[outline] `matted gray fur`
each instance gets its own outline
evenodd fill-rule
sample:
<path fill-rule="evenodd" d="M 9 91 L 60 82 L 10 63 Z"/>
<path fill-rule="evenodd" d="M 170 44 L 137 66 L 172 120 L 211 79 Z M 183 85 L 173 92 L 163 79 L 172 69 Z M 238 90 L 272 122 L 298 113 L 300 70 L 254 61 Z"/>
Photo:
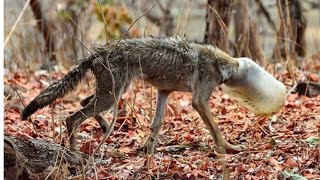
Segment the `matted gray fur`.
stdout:
<path fill-rule="evenodd" d="M 240 151 L 241 147 L 232 145 L 223 139 L 221 133 L 213 119 L 208 102 L 211 94 L 215 87 L 228 80 L 237 71 L 239 64 L 237 60 L 219 49 L 210 45 L 202 45 L 193 43 L 179 37 L 161 38 L 150 38 L 129 39 L 112 42 L 100 47 L 96 47 L 93 54 L 82 60 L 67 74 L 63 78 L 52 84 L 44 90 L 33 100 L 27 106 L 23 111 L 21 117 L 24 120 L 39 109 L 51 103 L 57 98 L 61 98 L 67 93 L 75 89 L 79 83 L 85 76 L 88 70 L 91 70 L 96 79 L 96 94 L 89 97 L 81 102 L 84 107 L 70 116 L 66 119 L 68 132 L 70 136 L 70 145 L 71 149 L 76 150 L 75 127 L 82 123 L 86 118 L 94 116 L 105 131 L 108 127 L 108 124 L 99 113 L 110 109 L 115 102 L 112 93 L 112 79 L 110 73 L 106 68 L 108 62 L 109 62 L 115 83 L 115 94 L 118 102 L 120 96 L 126 91 L 130 83 L 133 78 L 142 78 L 157 88 L 158 92 L 156 109 L 151 126 L 151 134 L 146 145 L 149 153 L 153 154 L 156 140 L 162 124 L 165 109 L 168 95 L 174 91 L 192 92 L 193 96 L 192 105 L 199 113 L 204 122 L 208 128 L 217 146 L 223 150 Z M 101 63 L 105 63 L 104 67 Z"/>

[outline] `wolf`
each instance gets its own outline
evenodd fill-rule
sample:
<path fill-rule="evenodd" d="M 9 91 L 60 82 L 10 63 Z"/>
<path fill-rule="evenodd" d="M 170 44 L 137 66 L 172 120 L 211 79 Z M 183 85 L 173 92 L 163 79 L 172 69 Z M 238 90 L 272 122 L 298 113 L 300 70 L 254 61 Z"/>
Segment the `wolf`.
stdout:
<path fill-rule="evenodd" d="M 146 38 L 124 39 L 107 43 L 106 45 L 94 47 L 93 53 L 78 62 L 76 66 L 61 79 L 55 82 L 45 89 L 27 105 L 21 114 L 21 119 L 25 120 L 39 109 L 53 103 L 56 99 L 64 97 L 68 93 L 74 90 L 84 77 L 89 70 L 93 73 L 96 81 L 96 90 L 95 94 L 88 97 L 81 102 L 83 108 L 66 118 L 67 130 L 70 138 L 69 141 L 71 150 L 77 150 L 76 137 L 76 129 L 86 118 L 93 117 L 97 120 L 104 131 L 108 130 L 109 124 L 99 113 L 109 110 L 114 104 L 118 102 L 122 94 L 125 93 L 132 80 L 136 78 L 140 78 L 157 88 L 156 109 L 151 124 L 151 132 L 146 143 L 147 153 L 153 154 L 158 135 L 162 125 L 166 104 L 169 94 L 175 91 L 188 92 L 192 92 L 192 106 L 199 114 L 214 140 L 218 148 L 226 152 L 238 152 L 243 150 L 243 146 L 238 146 L 231 144 L 224 139 L 221 132 L 213 118 L 208 101 L 214 89 L 230 79 L 235 75 L 239 67 L 239 61 L 218 48 L 211 45 L 203 45 L 191 42 L 184 38 L 176 37 L 159 38 L 151 37 Z"/>

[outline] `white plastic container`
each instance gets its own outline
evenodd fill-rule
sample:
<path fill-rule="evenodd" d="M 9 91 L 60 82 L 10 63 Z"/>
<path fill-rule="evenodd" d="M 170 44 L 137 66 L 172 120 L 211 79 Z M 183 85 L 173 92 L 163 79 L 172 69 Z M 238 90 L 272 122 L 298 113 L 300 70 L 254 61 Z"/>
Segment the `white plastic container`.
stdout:
<path fill-rule="evenodd" d="M 286 99 L 286 87 L 280 82 L 249 58 L 237 58 L 239 62 L 239 69 L 237 73 L 231 77 L 232 78 L 222 85 L 222 88 L 224 92 L 254 113 L 258 115 L 265 115 L 263 116 L 271 115 L 278 112 L 284 104 Z"/>

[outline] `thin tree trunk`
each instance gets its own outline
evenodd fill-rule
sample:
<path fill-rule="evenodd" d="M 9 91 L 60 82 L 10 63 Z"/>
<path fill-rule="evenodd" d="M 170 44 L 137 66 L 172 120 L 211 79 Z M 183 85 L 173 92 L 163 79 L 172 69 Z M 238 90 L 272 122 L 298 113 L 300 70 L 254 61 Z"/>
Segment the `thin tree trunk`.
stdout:
<path fill-rule="evenodd" d="M 159 35 L 162 36 L 172 36 L 174 33 L 174 19 L 171 13 L 172 1 L 168 1 L 165 8 L 159 1 L 159 5 L 161 12 L 161 14 L 159 15 L 154 14 L 151 12 L 147 14 L 146 13 L 146 18 L 153 23 L 159 27 Z M 143 11 L 147 11 L 148 10 L 147 5 L 149 4 L 145 3 L 143 3 L 145 4 L 141 7 L 145 10 Z"/>
<path fill-rule="evenodd" d="M 288 55 L 287 54 L 285 45 L 286 47 L 287 45 L 285 39 L 286 39 L 287 33 L 285 32 L 286 28 L 285 24 L 286 22 L 284 16 L 284 12 L 283 8 L 286 6 L 282 6 L 281 3 L 277 2 L 277 6 L 280 20 L 279 21 L 279 27 L 277 33 L 276 31 L 277 41 L 274 50 L 273 56 L 274 58 L 279 60 L 284 59 L 286 59 Z"/>
<path fill-rule="evenodd" d="M 225 51 L 228 51 L 229 46 L 228 41 L 228 27 L 230 22 L 231 12 L 231 8 L 234 1 L 235 0 L 208 0 L 208 4 L 206 16 L 206 28 L 204 38 L 204 43 L 212 44 L 217 46 L 221 49 Z"/>
<path fill-rule="evenodd" d="M 72 32 L 74 34 L 77 36 L 78 36 L 78 29 L 77 25 L 79 22 L 79 17 L 80 13 L 79 9 L 77 9 L 81 7 L 75 6 L 78 7 L 78 8 L 74 8 L 76 3 L 76 1 L 74 0 L 67 0 L 66 3 L 66 7 L 65 11 L 71 16 L 69 17 L 68 17 L 67 21 L 66 21 Z M 70 55 L 69 57 L 71 61 L 72 64 L 76 62 L 79 58 L 78 57 L 78 52 L 80 48 L 78 48 L 77 43 L 78 43 L 76 39 L 71 36 L 68 36 L 71 38 L 67 38 L 65 43 L 68 44 L 68 47 L 71 47 L 72 52 L 71 54 L 71 50 L 68 54 Z M 68 31 L 67 33 L 69 33 Z M 72 19 L 69 19 L 70 18 Z"/>
<path fill-rule="evenodd" d="M 274 56 L 279 59 L 284 58 L 282 59 L 290 58 L 292 59 L 297 61 L 296 56 L 304 57 L 306 54 L 306 42 L 305 35 L 306 23 L 306 19 L 302 12 L 302 5 L 300 0 L 282 0 L 278 4 L 278 10 L 279 14 L 283 19 L 280 24 L 279 29 L 277 33 L 277 41 L 274 52 Z M 287 43 L 289 45 L 288 52 L 286 52 L 285 47 Z M 295 61 L 295 65 L 299 62 Z M 285 5 L 287 1 L 288 5 Z"/>
<path fill-rule="evenodd" d="M 291 5 L 288 7 L 292 7 L 290 9 L 291 25 L 293 30 L 294 39 L 296 43 L 295 44 L 295 50 L 298 56 L 305 57 L 306 53 L 306 45 L 305 32 L 307 24 L 307 21 L 305 17 L 302 12 L 302 4 L 300 0 L 292 0 L 290 1 Z"/>
<path fill-rule="evenodd" d="M 36 20 L 37 20 L 37 26 L 39 30 L 42 34 L 45 41 L 45 50 L 49 57 L 49 60 L 52 61 L 56 61 L 56 57 L 54 53 L 55 47 L 54 41 L 52 33 L 52 23 L 49 22 L 43 14 L 41 8 L 41 6 L 38 0 L 31 0 L 30 3 L 31 8 Z"/>
<path fill-rule="evenodd" d="M 249 53 L 251 54 L 247 55 L 252 58 L 254 60 L 260 62 L 261 65 L 266 65 L 266 63 L 262 52 L 260 40 L 259 34 L 257 32 L 256 23 L 253 21 L 249 21 Z"/>
<path fill-rule="evenodd" d="M 248 10 L 248 4 L 246 4 L 245 0 L 238 0 L 235 4 L 234 8 L 235 10 L 234 18 L 235 26 L 235 38 L 236 48 L 235 55 L 238 56 L 248 56 L 249 52 L 248 44 L 249 38 L 249 29 Z"/>
<path fill-rule="evenodd" d="M 252 19 L 249 14 L 249 1 L 247 0 L 238 0 L 235 4 L 234 8 L 235 10 L 234 18 L 235 26 L 235 34 L 236 52 L 236 56 L 249 57 L 254 60 L 260 62 L 261 64 L 265 64 L 264 61 L 258 34 L 257 34 L 255 22 Z"/>
<path fill-rule="evenodd" d="M 259 11 L 261 11 L 261 12 L 265 17 L 268 23 L 273 30 L 276 31 L 276 27 L 275 23 L 272 19 L 270 14 L 267 9 L 262 3 L 260 0 L 255 0 L 259 7 Z"/>

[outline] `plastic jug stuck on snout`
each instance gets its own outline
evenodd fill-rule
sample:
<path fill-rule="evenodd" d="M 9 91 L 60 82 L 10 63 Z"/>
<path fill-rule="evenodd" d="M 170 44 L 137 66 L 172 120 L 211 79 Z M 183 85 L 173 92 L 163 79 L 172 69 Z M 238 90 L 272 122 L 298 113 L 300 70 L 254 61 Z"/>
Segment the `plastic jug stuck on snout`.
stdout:
<path fill-rule="evenodd" d="M 286 87 L 280 82 L 249 58 L 236 58 L 239 62 L 239 68 L 237 73 L 236 73 L 225 83 L 222 86 L 223 91 L 251 111 L 258 115 L 271 115 L 279 111 L 285 102 L 286 96 Z"/>

